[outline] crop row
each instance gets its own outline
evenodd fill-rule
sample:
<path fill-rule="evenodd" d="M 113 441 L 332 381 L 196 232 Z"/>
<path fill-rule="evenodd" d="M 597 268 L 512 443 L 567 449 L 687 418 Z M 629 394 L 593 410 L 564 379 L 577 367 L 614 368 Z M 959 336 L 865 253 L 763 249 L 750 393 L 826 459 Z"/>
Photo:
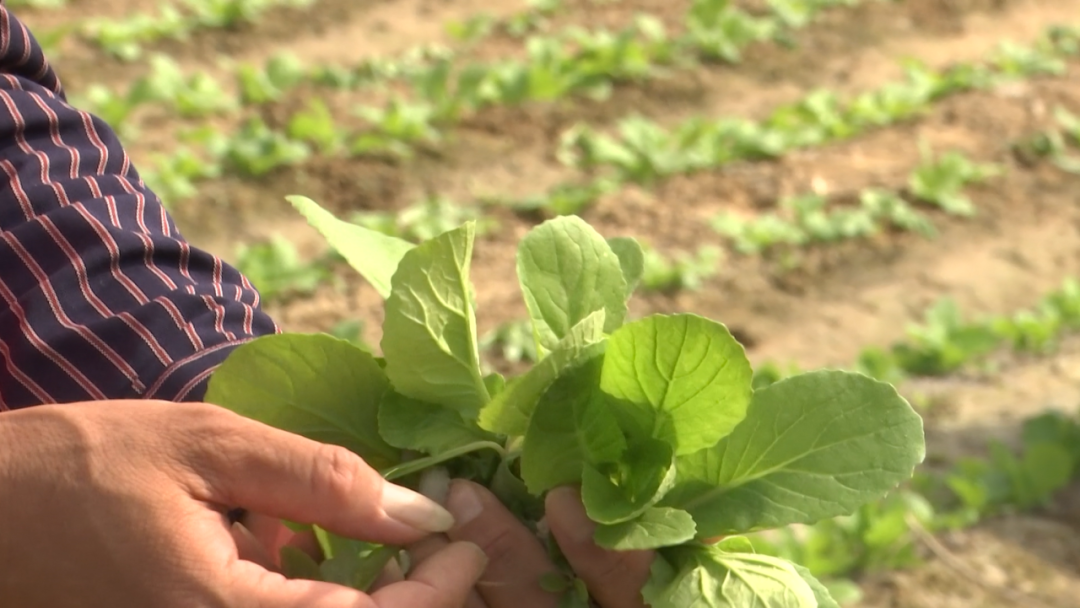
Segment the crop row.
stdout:
<path fill-rule="evenodd" d="M 735 250 L 744 254 L 761 254 L 780 247 L 795 248 L 816 243 L 827 243 L 873 236 L 887 229 L 916 232 L 928 237 L 936 235 L 936 229 L 928 216 L 914 206 L 909 200 L 935 207 L 950 215 L 968 217 L 975 214 L 975 205 L 962 191 L 967 185 L 982 181 L 999 173 L 997 166 L 977 164 L 958 152 L 952 151 L 935 158 L 925 153 L 923 161 L 908 178 L 906 191 L 896 191 L 879 188 L 868 188 L 853 195 L 833 196 L 813 192 L 781 200 L 779 213 L 768 213 L 749 220 L 727 211 L 718 215 L 712 221 L 713 227 L 731 242 Z M 836 204 L 852 198 L 856 199 L 856 205 L 840 206 Z"/>
<path fill-rule="evenodd" d="M 712 121 L 694 118 L 669 128 L 636 115 L 620 121 L 615 135 L 600 133 L 583 123 L 563 134 L 558 157 L 565 165 L 600 175 L 578 189 L 586 191 L 577 204 L 592 202 L 591 193 L 625 183 L 653 184 L 664 177 L 710 169 L 737 161 L 776 158 L 790 151 L 851 138 L 870 130 L 920 116 L 938 100 L 958 93 L 990 88 L 1004 81 L 1041 75 L 1062 75 L 1067 71 L 1066 58 L 1079 56 L 1080 29 L 1053 27 L 1034 46 L 1001 45 L 987 63 L 960 64 L 938 71 L 914 61 L 905 64 L 906 79 L 845 99 L 826 89 L 813 92 L 795 103 L 779 107 L 761 121 L 730 117 Z M 526 202 L 532 207 L 540 203 L 534 200 Z M 563 185 L 564 191 L 575 186 Z"/>
<path fill-rule="evenodd" d="M 604 97 L 618 81 L 652 77 L 660 66 L 690 61 L 686 47 L 700 55 L 700 40 L 687 47 L 689 38 L 670 39 L 656 19 L 642 15 L 633 26 L 618 32 L 571 29 L 554 36 L 532 36 L 527 42 L 527 59 L 457 66 L 453 52 L 421 49 L 402 66 L 366 64 L 362 71 L 325 67 L 309 70 L 289 54 L 273 57 L 264 66 L 238 65 L 234 73 L 235 88 L 224 84 L 205 71 L 185 75 L 176 62 L 160 54 L 151 58 L 150 73 L 121 92 L 100 86 L 90 88 L 82 103 L 130 139 L 137 129 L 128 122 L 138 107 L 155 102 L 184 117 L 201 118 L 216 114 L 233 114 L 246 105 L 257 105 L 281 99 L 289 91 L 304 82 L 354 87 L 358 78 L 404 76 L 412 92 L 407 96 L 394 96 L 383 106 L 360 106 L 355 112 L 369 126 L 352 135 L 335 125 L 335 117 L 317 103 L 297 115 L 293 138 L 305 140 L 305 126 L 315 122 L 340 134 L 342 151 L 352 154 L 408 154 L 413 146 L 433 144 L 441 139 L 443 129 L 470 112 L 492 105 L 514 105 L 532 101 L 549 101 L 576 94 Z M 724 21 L 730 18 L 741 24 L 764 20 L 774 25 L 762 29 L 775 35 L 782 23 L 800 27 L 824 7 L 854 2 L 831 0 L 800 0 L 775 3 L 778 16 L 752 17 L 720 0 L 697 0 L 687 19 L 689 25 L 707 19 Z M 303 155 L 292 153 L 294 146 L 256 146 L 268 150 L 266 162 L 251 163 L 253 167 L 274 166 L 300 161 Z M 259 125 L 259 118 L 252 118 L 234 137 L 243 138 L 261 135 L 280 140 Z M 173 165 L 183 164 L 188 153 L 182 150 Z M 705 26 L 688 26 L 688 31 L 705 32 Z M 164 167 L 162 173 L 175 174 L 174 167 Z M 741 37 L 741 46 L 753 40 Z M 287 147 L 290 153 L 277 154 Z"/>
<path fill-rule="evenodd" d="M 159 102 L 189 118 L 234 110 L 243 105 L 275 101 L 303 82 L 346 88 L 395 80 L 406 80 L 411 93 L 390 100 L 391 105 L 413 105 L 428 108 L 423 111 L 430 121 L 442 124 L 457 120 L 462 113 L 495 104 L 514 105 L 530 101 L 549 101 L 580 92 L 593 97 L 604 97 L 618 81 L 652 77 L 660 66 L 685 63 L 702 52 L 702 47 L 683 38 L 670 39 L 658 19 L 641 14 L 634 25 L 617 32 L 572 27 L 551 36 L 531 36 L 526 43 L 527 58 L 491 63 L 473 63 L 462 66 L 453 50 L 442 47 L 417 47 L 397 60 L 370 60 L 353 67 L 325 66 L 307 68 L 294 55 L 278 54 L 261 67 L 248 64 L 237 65 L 233 75 L 238 93 L 228 93 L 229 87 L 204 71 L 185 76 L 174 60 L 161 54 L 152 56 L 149 75 L 134 82 L 125 92 L 111 92 L 98 86 L 88 106 L 104 115 L 118 129 L 135 108 L 147 103 Z M 706 19 L 726 22 L 728 14 L 741 16 L 732 20 L 752 23 L 765 34 L 753 37 L 733 33 L 739 49 L 752 41 L 778 35 L 780 22 L 803 26 L 822 8 L 840 3 L 836 0 L 785 0 L 776 4 L 785 12 L 801 14 L 804 18 L 753 17 L 721 0 L 697 0 L 687 19 L 689 25 L 707 18 L 701 14 L 717 14 Z M 547 14 L 554 7 L 542 4 L 535 14 Z M 366 113 L 379 112 L 378 108 L 367 108 Z M 384 116 L 394 110 L 382 108 Z"/>
<path fill-rule="evenodd" d="M 853 137 L 870 129 L 919 116 L 944 96 L 989 87 L 1004 80 L 1047 74 L 1062 74 L 1066 69 L 1065 58 L 1077 55 L 1078 29 L 1053 28 L 1031 47 L 1004 45 L 988 62 L 957 65 L 939 72 L 915 63 L 908 64 L 906 78 L 844 101 L 829 91 L 815 91 L 798 102 L 779 107 L 763 120 L 728 118 L 716 120 L 696 119 L 669 129 L 639 116 L 621 121 L 617 137 L 599 133 L 581 124 L 563 135 L 559 156 L 566 164 L 592 176 L 564 183 L 541 194 L 517 200 L 487 196 L 483 202 L 561 214 L 579 212 L 602 195 L 628 182 L 650 184 L 670 175 L 719 167 L 732 162 L 776 157 L 788 151 Z M 307 108 L 294 115 L 284 131 L 273 130 L 258 117 L 247 120 L 239 131 L 228 135 L 218 130 L 202 129 L 189 138 L 203 148 L 201 155 L 183 147 L 173 155 L 157 157 L 148 177 L 166 199 L 176 201 L 194 192 L 193 181 L 218 175 L 225 169 L 242 176 L 258 176 L 277 168 L 302 163 L 314 153 L 354 155 L 407 154 L 414 144 L 439 142 L 441 135 L 433 106 L 397 101 L 382 107 L 363 107 L 356 111 L 370 126 L 357 132 L 342 127 L 327 106 L 314 99 Z M 448 71 L 427 76 L 426 86 L 433 98 L 445 87 Z M 206 94 L 207 104 L 187 103 L 188 108 L 220 107 L 222 96 Z M 215 89 L 192 79 L 187 89 Z M 251 90 L 272 91 L 272 80 L 268 86 L 249 86 Z M 277 79 L 287 79 L 288 69 L 280 67 Z M 109 104 L 99 104 L 105 114 L 112 115 Z M 175 94 L 172 99 L 189 99 L 186 95 Z M 131 104 L 122 104 L 124 116 Z M 161 84 L 160 90 L 176 90 Z"/>

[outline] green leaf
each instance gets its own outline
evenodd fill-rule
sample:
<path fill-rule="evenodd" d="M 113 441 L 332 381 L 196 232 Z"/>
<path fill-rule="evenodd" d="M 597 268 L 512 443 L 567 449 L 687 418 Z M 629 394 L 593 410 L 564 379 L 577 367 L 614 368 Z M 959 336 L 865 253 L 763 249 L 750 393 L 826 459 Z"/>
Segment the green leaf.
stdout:
<path fill-rule="evenodd" d="M 314 531 L 326 558 L 319 567 L 323 580 L 361 590 L 367 590 L 376 580 L 385 566 L 401 550 L 397 548 L 338 536 L 316 526 Z"/>
<path fill-rule="evenodd" d="M 743 419 L 750 399 L 752 372 L 742 347 L 723 325 L 695 315 L 683 314 L 674 316 L 656 315 L 625 325 L 609 338 L 601 382 L 601 389 L 621 402 L 618 412 L 624 422 L 634 431 L 666 441 L 674 447 L 677 455 L 689 454 L 714 445 Z"/>
<path fill-rule="evenodd" d="M 391 278 L 404 255 L 414 247 L 411 243 L 357 225 L 342 221 L 310 199 L 302 196 L 288 196 L 287 199 L 327 241 L 330 246 L 341 254 L 349 264 L 367 280 L 384 299 L 390 296 L 391 289 Z"/>
<path fill-rule="evenodd" d="M 289 579 L 304 579 L 318 581 L 324 580 L 318 564 L 306 553 L 296 547 L 290 546 L 284 546 L 279 549 L 282 573 Z"/>
<path fill-rule="evenodd" d="M 605 466 L 604 472 L 588 464 L 583 468 L 581 496 L 589 518 L 598 523 L 613 524 L 634 519 L 658 502 L 672 487 L 676 480 L 675 461 L 671 446 L 661 440 L 645 439 L 630 445 L 620 462 L 613 467 Z"/>
<path fill-rule="evenodd" d="M 484 429 L 505 435 L 516 436 L 525 434 L 537 403 L 544 392 L 563 372 L 603 353 L 605 346 L 603 331 L 605 315 L 604 310 L 599 310 L 582 320 L 561 340 L 557 343 L 551 353 L 535 365 L 527 372 L 508 383 L 505 389 L 493 398 L 480 413 L 479 424 Z"/>
<path fill-rule="evenodd" d="M 646 603 L 653 608 L 816 608 L 817 604 L 813 590 L 802 578 L 791 563 L 769 556 L 751 553 L 729 553 L 715 547 L 687 545 L 662 550 L 652 566 L 652 573 L 642 592 Z"/>
<path fill-rule="evenodd" d="M 696 533 L 696 527 L 690 514 L 682 510 L 665 507 L 651 507 L 636 519 L 611 525 L 600 524 L 597 528 L 594 537 L 598 545 L 615 550 L 643 550 L 678 545 L 692 540 Z"/>
<path fill-rule="evenodd" d="M 645 265 L 645 260 L 643 248 L 636 239 L 625 237 L 614 237 L 607 240 L 609 246 L 619 259 L 620 264 L 624 278 L 627 284 L 626 298 L 629 299 L 644 275 Z"/>
<path fill-rule="evenodd" d="M 596 311 L 605 310 L 605 332 L 609 333 L 621 325 L 627 313 L 626 298 L 627 287 L 619 259 L 599 233 L 577 216 L 563 216 L 544 223 L 530 231 L 518 245 L 517 270 L 525 300 L 539 343 L 545 349 L 552 349 L 581 321 Z"/>
<path fill-rule="evenodd" d="M 813 576 L 810 570 L 798 564 L 792 563 L 792 566 L 799 575 L 809 586 L 813 592 L 817 604 L 817 608 L 840 608 L 839 604 L 831 595 L 827 587 Z"/>
<path fill-rule="evenodd" d="M 472 419 L 490 398 L 480 369 L 474 312 L 472 307 L 469 273 L 475 226 L 470 221 L 462 227 L 425 242 L 405 254 L 393 276 L 391 294 L 386 301 L 381 346 L 387 362 L 386 371 L 396 391 L 413 399 L 441 404 L 456 410 L 465 418 Z"/>
<path fill-rule="evenodd" d="M 310 335 L 285 334 L 260 337 L 236 348 L 212 376 L 205 399 L 239 414 L 316 441 L 342 446 L 361 456 L 373 467 L 380 468 L 396 464 L 400 459 L 400 453 L 381 438 L 377 430 L 379 401 L 388 384 L 387 377 L 372 355 L 346 342 L 324 334 Z"/>
<path fill-rule="evenodd" d="M 892 386 L 852 372 L 817 371 L 781 380 L 755 393 L 745 421 L 716 446 L 679 459 L 677 484 L 661 504 L 687 510 L 694 516 L 701 537 L 740 533 L 850 514 L 861 505 L 881 497 L 911 475 L 915 466 L 923 460 L 925 452 L 921 418 Z"/>
<path fill-rule="evenodd" d="M 537 494 L 560 485 L 581 482 L 582 468 L 586 463 L 595 465 L 616 462 L 626 448 L 625 440 L 604 396 L 598 389 L 603 357 L 595 356 L 558 378 L 541 396 L 526 433 L 521 459 L 521 473 L 530 491 Z"/>
<path fill-rule="evenodd" d="M 477 427 L 475 422 L 466 420 L 455 410 L 404 396 L 390 389 L 383 396 L 378 415 L 379 432 L 386 442 L 396 447 L 435 454 L 478 441 L 494 441 L 495 436 Z"/>

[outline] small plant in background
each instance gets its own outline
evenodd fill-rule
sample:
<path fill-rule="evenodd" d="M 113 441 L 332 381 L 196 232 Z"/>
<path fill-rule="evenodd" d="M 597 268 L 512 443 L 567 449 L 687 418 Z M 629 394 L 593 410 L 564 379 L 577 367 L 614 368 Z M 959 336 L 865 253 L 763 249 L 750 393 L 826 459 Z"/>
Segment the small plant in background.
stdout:
<path fill-rule="evenodd" d="M 320 285 L 330 280 L 332 274 L 327 264 L 320 260 L 309 262 L 302 261 L 294 245 L 278 234 L 267 241 L 242 245 L 238 248 L 235 265 L 243 273 L 247 276 L 258 290 L 264 301 L 273 302 L 292 296 L 311 294 Z"/>
<path fill-rule="evenodd" d="M 499 226 L 494 218 L 484 216 L 481 210 L 473 207 L 461 206 L 443 197 L 433 196 L 400 211 L 379 211 L 355 213 L 351 218 L 352 223 L 398 238 L 413 242 L 427 240 L 467 221 L 475 222 L 476 235 L 487 234 Z"/>
<path fill-rule="evenodd" d="M 280 100 L 286 92 L 305 80 L 308 72 L 299 58 L 292 53 L 279 53 L 270 58 L 262 67 L 250 64 L 240 64 L 236 70 L 236 77 L 239 88 L 241 101 L 245 104 L 260 105 Z"/>
<path fill-rule="evenodd" d="M 666 255 L 651 247 L 644 247 L 644 271 L 641 278 L 640 289 L 644 291 L 669 292 L 684 290 L 696 291 L 702 287 L 703 283 L 717 274 L 722 257 L 720 248 L 713 246 L 703 246 L 693 253 L 679 252 L 673 255 Z"/>
<path fill-rule="evenodd" d="M 975 208 L 971 200 L 961 192 L 969 184 L 981 182 L 999 173 L 999 169 L 993 165 L 977 164 L 959 152 L 953 151 L 947 152 L 935 158 L 924 148 L 922 161 L 909 180 L 909 187 L 913 195 L 920 200 L 937 206 L 946 212 L 954 215 L 971 216 L 975 214 Z"/>

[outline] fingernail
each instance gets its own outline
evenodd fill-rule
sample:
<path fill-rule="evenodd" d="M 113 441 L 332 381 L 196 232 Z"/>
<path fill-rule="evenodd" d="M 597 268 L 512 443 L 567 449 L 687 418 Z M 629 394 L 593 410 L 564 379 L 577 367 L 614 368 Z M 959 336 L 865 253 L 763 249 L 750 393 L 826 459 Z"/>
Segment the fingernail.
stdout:
<path fill-rule="evenodd" d="M 482 503 L 479 496 L 469 483 L 457 481 L 452 484 L 447 501 L 447 507 L 459 527 L 467 524 L 479 516 L 483 509 Z"/>
<path fill-rule="evenodd" d="M 592 540 L 596 526 L 589 518 L 584 508 L 579 491 L 573 487 L 563 486 L 551 490 L 548 495 L 546 507 L 550 526 L 569 536 L 572 541 L 579 543 L 584 543 Z"/>
<path fill-rule="evenodd" d="M 382 507 L 387 516 L 401 523 L 422 531 L 435 533 L 448 531 L 454 524 L 454 517 L 444 508 L 433 501 L 421 495 L 406 488 L 388 482 L 384 487 L 382 499 Z"/>

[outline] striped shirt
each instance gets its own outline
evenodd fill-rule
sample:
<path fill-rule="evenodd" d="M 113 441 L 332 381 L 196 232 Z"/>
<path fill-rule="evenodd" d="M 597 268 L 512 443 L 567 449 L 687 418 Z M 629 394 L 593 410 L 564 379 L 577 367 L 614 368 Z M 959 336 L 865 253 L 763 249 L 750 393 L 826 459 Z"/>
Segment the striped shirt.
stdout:
<path fill-rule="evenodd" d="M 145 186 L 115 134 L 102 120 L 68 105 L 59 79 L 25 25 L 0 5 L 0 411 L 40 404 L 123 398 L 148 398 L 179 401 L 202 399 L 208 377 L 234 346 L 255 336 L 278 331 L 273 321 L 259 308 L 259 294 L 244 276 L 215 256 L 188 245 L 156 196 Z"/>

